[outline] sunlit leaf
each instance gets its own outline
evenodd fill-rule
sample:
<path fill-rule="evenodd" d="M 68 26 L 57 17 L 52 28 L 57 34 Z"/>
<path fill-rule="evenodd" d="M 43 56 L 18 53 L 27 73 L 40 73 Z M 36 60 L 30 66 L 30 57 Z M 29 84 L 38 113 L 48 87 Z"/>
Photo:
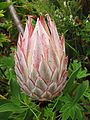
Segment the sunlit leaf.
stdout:
<path fill-rule="evenodd" d="M 3 13 L 5 12 L 2 10 L 0 10 L 0 17 L 3 17 L 5 15 Z"/>

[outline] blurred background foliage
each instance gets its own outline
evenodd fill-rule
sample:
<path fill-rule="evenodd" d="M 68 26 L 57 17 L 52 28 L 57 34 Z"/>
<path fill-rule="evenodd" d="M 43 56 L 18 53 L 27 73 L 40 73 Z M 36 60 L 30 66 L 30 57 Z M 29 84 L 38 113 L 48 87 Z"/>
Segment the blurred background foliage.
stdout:
<path fill-rule="evenodd" d="M 50 103 L 43 105 L 45 108 L 43 114 L 43 119 L 40 120 L 89 120 L 90 118 L 90 82 L 89 84 L 90 76 L 90 0 L 17 0 L 12 0 L 12 1 L 8 3 L 8 2 L 4 0 L 0 0 L 0 55 L 0 108 L 0 120 L 30 120 L 30 116 L 32 120 L 39 120 L 42 116 L 38 102 L 33 102 L 23 93 L 22 95 L 19 91 L 19 87 L 16 81 L 16 77 L 14 71 L 14 50 L 15 50 L 18 38 L 18 34 L 19 32 L 15 23 L 9 10 L 9 5 L 13 5 L 19 17 L 20 21 L 24 29 L 28 15 L 32 15 L 34 19 L 33 23 L 34 25 L 36 20 L 35 18 L 39 17 L 41 15 L 46 16 L 48 13 L 55 22 L 58 30 L 59 35 L 60 37 L 63 32 L 65 36 L 66 48 L 66 53 L 69 58 L 69 62 L 68 71 L 69 72 L 68 79 L 68 83 L 64 92 L 62 96 L 60 96 Z M 19 111 L 17 110 L 21 110 L 21 112 Z"/>

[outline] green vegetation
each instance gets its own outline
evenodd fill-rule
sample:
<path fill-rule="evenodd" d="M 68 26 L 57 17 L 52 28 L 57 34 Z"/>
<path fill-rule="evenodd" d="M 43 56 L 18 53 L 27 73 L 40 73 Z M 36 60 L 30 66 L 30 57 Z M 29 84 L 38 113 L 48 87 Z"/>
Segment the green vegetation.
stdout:
<path fill-rule="evenodd" d="M 3 0 L 1 0 L 0 5 L 0 120 L 89 120 L 90 118 L 90 82 L 89 84 L 90 76 L 90 4 L 89 0 L 34 0 L 13 0 L 9 3 Z M 22 25 L 22 26 L 26 26 L 25 25 L 28 15 L 31 15 L 35 17 L 39 17 L 41 15 L 46 16 L 44 15 L 49 14 L 51 18 L 55 21 L 60 37 L 62 32 L 65 36 L 66 48 L 66 53 L 69 59 L 67 84 L 62 94 L 50 102 L 44 102 L 33 101 L 24 93 L 22 93 L 17 82 L 17 81 L 14 69 L 14 51 L 16 48 L 18 37 L 19 30 L 9 10 L 9 5 L 13 5 L 16 11 Z M 35 24 L 35 21 L 33 21 L 33 24 Z"/>

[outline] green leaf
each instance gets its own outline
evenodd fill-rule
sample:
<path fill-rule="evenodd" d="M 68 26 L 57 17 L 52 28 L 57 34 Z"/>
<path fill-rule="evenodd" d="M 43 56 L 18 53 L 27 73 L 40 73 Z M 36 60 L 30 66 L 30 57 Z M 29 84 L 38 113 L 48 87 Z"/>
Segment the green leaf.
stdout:
<path fill-rule="evenodd" d="M 60 111 L 63 112 L 67 109 L 69 109 L 71 104 L 71 102 L 68 102 L 64 104 Z"/>
<path fill-rule="evenodd" d="M 89 81 L 84 81 L 83 83 L 78 86 L 75 97 L 73 103 L 73 104 L 77 103 L 82 95 L 83 95 L 87 88 L 87 82 Z"/>
<path fill-rule="evenodd" d="M 30 118 L 33 118 L 33 113 L 29 110 L 26 111 L 26 117 L 25 115 L 24 120 L 30 120 Z M 35 120 L 37 120 L 36 117 Z M 16 118 L 16 120 L 17 120 L 17 119 Z M 21 120 L 22 120 L 22 119 L 21 118 Z"/>
<path fill-rule="evenodd" d="M 3 17 L 5 15 L 3 13 L 5 12 L 2 10 L 0 10 L 0 17 Z"/>
<path fill-rule="evenodd" d="M 15 115 L 17 114 L 11 114 L 9 118 L 11 120 L 28 120 L 26 119 L 25 118 L 27 112 L 25 112 L 27 111 L 23 112 L 19 114 Z"/>
<path fill-rule="evenodd" d="M 89 99 L 87 100 L 90 100 L 90 90 L 89 85 L 89 81 L 87 79 L 87 87 L 85 93 L 84 91 L 84 96 Z"/>
<path fill-rule="evenodd" d="M 72 119 L 73 120 L 74 120 L 75 114 L 75 107 L 74 105 L 71 109 L 70 107 L 70 116 Z"/>
<path fill-rule="evenodd" d="M 10 82 L 11 91 L 12 97 L 11 96 L 11 101 L 17 105 L 20 105 L 20 88 L 16 80 L 17 79 L 12 79 Z"/>
<path fill-rule="evenodd" d="M 12 112 L 1 112 L 0 115 L 0 120 L 7 120 L 11 113 Z"/>
<path fill-rule="evenodd" d="M 4 56 L 0 58 L 0 67 L 3 67 L 8 69 L 6 70 L 11 69 L 14 67 L 14 54 L 12 54 L 14 53 L 10 54 L 10 56 L 6 57 L 8 56 Z"/>
<path fill-rule="evenodd" d="M 63 104 L 60 111 L 62 114 L 62 120 L 67 120 L 69 117 L 74 118 L 75 114 L 75 108 L 74 110 L 75 105 L 72 105 L 72 98 L 71 98 L 68 96 L 64 96 L 63 98 L 62 96 L 62 101 L 66 102 L 64 103 L 66 104 Z M 65 99 L 65 100 L 64 101 L 64 99 Z"/>
<path fill-rule="evenodd" d="M 60 111 L 62 114 L 62 120 L 68 120 L 68 118 L 72 118 L 70 119 L 75 120 L 73 119 L 77 120 L 82 120 L 83 113 L 82 112 L 81 106 L 78 104 L 73 104 L 73 102 L 71 101 L 67 101 L 67 103 L 65 103 L 62 107 Z M 76 118 L 77 119 L 75 119 L 75 118 Z"/>
<path fill-rule="evenodd" d="M 83 115 L 81 109 L 81 107 L 80 109 L 77 105 L 75 109 L 76 113 L 76 119 L 79 120 L 83 120 Z"/>
<path fill-rule="evenodd" d="M 3 44 L 2 44 L 3 42 L 10 42 L 10 41 L 6 35 L 2 33 L 0 34 L 0 45 L 2 48 Z M 1 12 L 1 11 L 0 11 Z M 1 13 L 0 14 L 1 14 Z"/>
<path fill-rule="evenodd" d="M 0 10 L 5 9 L 10 5 L 13 3 L 11 2 L 7 3 L 9 2 L 0 2 Z"/>
<path fill-rule="evenodd" d="M 55 113 L 54 113 L 52 108 L 46 108 L 44 114 L 45 118 L 48 119 L 54 120 L 55 117 Z"/>
<path fill-rule="evenodd" d="M 69 116 L 70 116 L 69 113 L 69 109 L 66 109 L 62 115 L 62 120 L 68 120 Z"/>
<path fill-rule="evenodd" d="M 65 42 L 68 47 L 70 47 L 71 50 L 74 51 L 75 54 L 78 55 L 78 52 L 69 44 L 67 43 L 69 42 Z"/>
<path fill-rule="evenodd" d="M 89 102 L 90 100 L 90 89 L 88 90 L 84 93 L 84 96 L 88 98 Z"/>
<path fill-rule="evenodd" d="M 4 112 L 8 111 L 15 112 L 25 112 L 23 111 L 27 110 L 27 108 L 23 108 L 16 105 L 12 103 L 6 103 L 0 106 L 0 112 Z"/>
<path fill-rule="evenodd" d="M 77 68 L 78 70 L 78 66 L 81 66 L 81 62 L 78 62 L 78 60 L 74 60 L 73 63 L 70 63 L 69 68 L 69 74 L 76 70 Z"/>
<path fill-rule="evenodd" d="M 90 73 L 87 73 L 87 70 L 85 68 L 84 70 L 80 69 L 77 75 L 77 78 L 80 79 L 85 77 L 90 76 Z"/>
<path fill-rule="evenodd" d="M 69 93 L 71 92 L 72 86 L 73 83 L 76 77 L 81 66 L 78 66 L 78 67 L 70 76 L 68 80 L 68 82 L 65 89 L 64 90 L 64 94 Z"/>
<path fill-rule="evenodd" d="M 90 76 L 90 73 L 87 73 L 87 69 L 85 67 L 84 69 L 82 68 L 81 64 L 82 63 L 77 61 L 77 60 L 74 60 L 73 63 L 70 63 L 69 68 L 69 74 L 70 74 L 77 69 L 78 69 L 78 66 L 81 66 L 81 67 L 78 72 L 77 77 L 77 79 L 80 79 L 85 77 Z"/>

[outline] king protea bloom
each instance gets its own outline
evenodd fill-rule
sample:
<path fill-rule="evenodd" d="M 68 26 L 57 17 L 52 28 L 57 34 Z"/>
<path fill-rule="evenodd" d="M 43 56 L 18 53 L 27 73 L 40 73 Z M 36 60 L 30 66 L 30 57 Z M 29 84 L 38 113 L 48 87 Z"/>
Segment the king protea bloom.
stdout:
<path fill-rule="evenodd" d="M 61 39 L 59 39 L 59 36 L 54 21 L 52 21 L 48 14 L 47 17 L 47 19 L 48 25 L 47 25 L 43 16 L 42 15 L 39 19 L 38 17 L 37 20 L 35 27 L 32 24 L 32 17 L 29 16 L 25 29 L 23 36 L 20 32 L 17 46 L 17 50 L 15 52 L 15 71 L 17 76 L 18 82 L 23 91 L 27 94 L 33 99 L 41 101 L 48 101 L 52 99 L 56 96 L 60 95 L 66 84 L 67 72 L 67 65 L 68 59 L 65 54 L 65 42 L 63 33 Z"/>

